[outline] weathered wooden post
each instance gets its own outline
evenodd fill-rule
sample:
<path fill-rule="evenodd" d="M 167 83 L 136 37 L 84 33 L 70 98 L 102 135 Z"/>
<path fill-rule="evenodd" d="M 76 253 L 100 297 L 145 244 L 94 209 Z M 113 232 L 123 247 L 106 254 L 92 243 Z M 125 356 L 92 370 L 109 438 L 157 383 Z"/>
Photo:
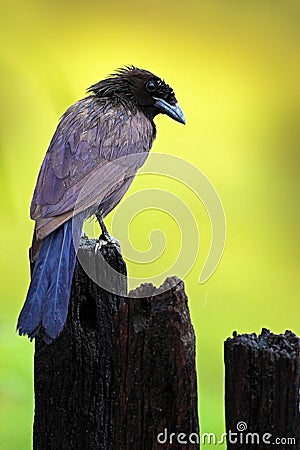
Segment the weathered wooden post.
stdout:
<path fill-rule="evenodd" d="M 118 294 L 109 293 L 90 279 L 78 262 L 74 276 L 67 325 L 58 339 L 49 345 L 40 340 L 36 340 L 34 364 L 35 411 L 33 440 L 35 450 L 83 450 L 116 450 L 199 449 L 197 438 L 199 431 L 197 409 L 197 392 L 195 362 L 195 337 L 191 322 L 183 283 L 175 278 L 167 280 L 161 288 L 157 289 L 151 285 L 143 285 L 131 294 L 133 298 L 124 298 L 127 290 L 126 281 L 118 287 Z M 96 278 L 109 276 L 101 262 L 103 257 L 119 273 L 126 275 L 126 266 L 117 248 L 109 244 L 96 251 L 96 241 L 84 239 L 80 247 L 80 259 L 93 270 Z"/>
<path fill-rule="evenodd" d="M 103 290 L 91 280 L 78 262 L 74 274 L 67 323 L 62 333 L 52 344 L 48 345 L 36 338 L 35 347 L 34 370 L 35 408 L 33 442 L 36 450 L 92 449 L 114 449 L 116 431 L 114 427 L 117 413 L 116 400 L 119 390 L 118 368 L 116 359 L 118 326 L 114 321 L 114 317 L 122 301 L 122 297 L 115 296 Z M 95 242 L 84 240 L 79 250 L 86 263 L 90 262 L 90 271 L 103 271 L 102 260 L 95 252 Z M 120 254 L 113 245 L 102 246 L 101 252 L 113 267 L 121 273 L 126 274 L 126 266 Z M 123 286 L 124 294 L 128 287 Z"/>
<path fill-rule="evenodd" d="M 197 410 L 197 390 L 195 360 L 195 337 L 190 318 L 183 282 L 175 278 L 169 278 L 158 290 L 152 285 L 143 285 L 131 294 L 135 296 L 138 292 L 139 298 L 127 299 L 121 313 L 119 350 L 120 374 L 120 402 L 119 415 L 120 430 L 117 448 L 126 450 L 179 449 L 198 449 L 199 428 Z"/>
<path fill-rule="evenodd" d="M 291 330 L 277 336 L 264 328 L 258 337 L 255 333 L 239 335 L 235 332 L 232 338 L 228 338 L 225 343 L 225 406 L 227 441 L 227 449 L 261 449 L 273 447 L 284 449 L 300 449 L 300 413 L 299 409 L 300 369 L 300 340 Z"/>

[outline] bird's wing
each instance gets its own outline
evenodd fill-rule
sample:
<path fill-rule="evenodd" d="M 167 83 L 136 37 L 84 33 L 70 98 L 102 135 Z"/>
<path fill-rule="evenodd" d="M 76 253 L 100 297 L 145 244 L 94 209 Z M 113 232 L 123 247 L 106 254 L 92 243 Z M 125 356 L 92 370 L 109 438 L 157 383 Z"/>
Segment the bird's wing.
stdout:
<path fill-rule="evenodd" d="M 40 240 L 46 236 L 76 213 L 107 201 L 122 185 L 128 178 L 133 176 L 145 161 L 152 144 L 153 129 L 151 123 L 140 113 L 133 113 L 121 105 L 117 106 L 97 104 L 94 97 L 87 97 L 69 108 L 63 117 L 52 139 L 41 168 L 31 205 L 31 216 L 36 222 L 36 230 L 37 236 Z"/>

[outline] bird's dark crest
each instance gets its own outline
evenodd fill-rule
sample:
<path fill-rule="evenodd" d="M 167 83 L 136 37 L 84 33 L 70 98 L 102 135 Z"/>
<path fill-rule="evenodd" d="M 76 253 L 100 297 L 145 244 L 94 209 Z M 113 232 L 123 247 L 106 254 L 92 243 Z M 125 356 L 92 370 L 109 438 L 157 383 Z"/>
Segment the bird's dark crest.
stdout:
<path fill-rule="evenodd" d="M 138 69 L 133 66 L 125 66 L 124 68 L 120 68 L 115 71 L 115 73 L 111 74 L 106 78 L 91 86 L 87 90 L 88 93 L 93 93 L 97 96 L 103 98 L 112 98 L 112 97 L 116 100 L 125 100 L 126 98 L 130 98 L 130 91 L 128 88 L 130 85 L 130 80 L 129 73 Z"/>
<path fill-rule="evenodd" d="M 136 71 L 140 71 L 143 69 L 140 69 L 133 65 L 127 65 L 123 67 L 121 67 L 117 69 L 111 74 L 106 78 L 114 77 L 114 78 L 121 75 L 121 76 L 126 74 L 127 76 L 129 72 Z"/>
<path fill-rule="evenodd" d="M 157 84 L 156 95 L 166 100 L 171 104 L 175 104 L 176 102 L 175 94 L 172 88 L 162 79 L 151 72 L 144 69 L 141 69 L 133 65 L 126 65 L 126 66 L 119 68 L 113 73 L 103 80 L 91 86 L 87 90 L 87 92 L 92 93 L 102 98 L 113 97 L 122 101 L 126 99 L 133 100 L 132 92 L 129 88 L 134 86 L 134 79 L 137 78 L 146 80 L 151 79 L 155 80 Z"/>

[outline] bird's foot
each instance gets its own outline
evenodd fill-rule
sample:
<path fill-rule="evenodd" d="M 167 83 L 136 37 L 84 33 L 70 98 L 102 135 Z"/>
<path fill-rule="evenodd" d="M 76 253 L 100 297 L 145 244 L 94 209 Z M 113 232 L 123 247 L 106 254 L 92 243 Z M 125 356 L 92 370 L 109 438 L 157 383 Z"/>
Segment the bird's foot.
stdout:
<path fill-rule="evenodd" d="M 103 232 L 100 236 L 96 245 L 96 247 L 95 252 L 103 246 L 108 245 L 113 245 L 120 253 L 121 251 L 121 249 L 120 242 L 116 239 L 111 236 L 107 233 L 103 234 Z"/>
<path fill-rule="evenodd" d="M 102 233 L 99 238 L 99 241 L 104 243 L 102 244 L 104 245 L 111 244 L 119 248 L 120 248 L 120 242 L 109 234 L 110 233 Z"/>
<path fill-rule="evenodd" d="M 121 254 L 121 251 L 120 242 L 111 236 L 108 231 L 106 226 L 105 225 L 101 214 L 97 212 L 96 217 L 99 223 L 101 230 L 102 231 L 98 241 L 99 242 L 98 247 L 99 248 L 100 248 L 104 245 L 110 244 L 117 248 L 117 249 Z"/>

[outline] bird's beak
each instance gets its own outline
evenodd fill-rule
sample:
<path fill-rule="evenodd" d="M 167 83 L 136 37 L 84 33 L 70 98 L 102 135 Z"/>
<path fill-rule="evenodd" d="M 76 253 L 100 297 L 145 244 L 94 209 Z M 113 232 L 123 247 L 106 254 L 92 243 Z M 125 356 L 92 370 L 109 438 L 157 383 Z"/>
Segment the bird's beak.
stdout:
<path fill-rule="evenodd" d="M 180 123 L 184 124 L 186 123 L 183 111 L 177 103 L 175 105 L 171 105 L 163 99 L 157 98 L 154 97 L 155 101 L 155 106 L 160 109 L 163 113 L 167 115 L 176 121 L 180 122 Z"/>

